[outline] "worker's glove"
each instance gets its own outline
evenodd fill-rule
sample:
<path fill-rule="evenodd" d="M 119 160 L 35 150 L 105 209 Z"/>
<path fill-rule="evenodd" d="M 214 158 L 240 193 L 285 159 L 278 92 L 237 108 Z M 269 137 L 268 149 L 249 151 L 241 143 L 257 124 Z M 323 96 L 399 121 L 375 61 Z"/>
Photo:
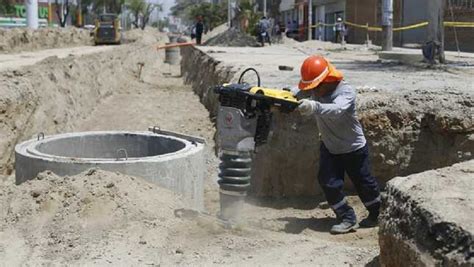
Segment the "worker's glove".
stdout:
<path fill-rule="evenodd" d="M 305 99 L 303 99 L 299 101 L 298 111 L 304 116 L 308 116 L 312 115 L 316 111 L 318 104 L 316 101 Z"/>

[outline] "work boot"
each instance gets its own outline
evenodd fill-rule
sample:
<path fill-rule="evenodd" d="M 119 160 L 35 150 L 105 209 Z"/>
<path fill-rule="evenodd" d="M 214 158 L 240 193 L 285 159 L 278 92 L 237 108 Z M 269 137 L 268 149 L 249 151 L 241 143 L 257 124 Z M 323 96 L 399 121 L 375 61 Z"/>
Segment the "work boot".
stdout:
<path fill-rule="evenodd" d="M 360 224 L 361 228 L 372 228 L 378 226 L 378 218 L 380 213 L 380 209 L 381 203 L 379 202 L 368 207 L 369 215 L 361 221 L 360 220 L 359 226 Z"/>
<path fill-rule="evenodd" d="M 372 228 L 378 226 L 378 214 L 369 213 L 369 215 L 365 218 L 362 220 L 361 220 L 359 224 L 361 228 Z"/>
<path fill-rule="evenodd" d="M 332 226 L 332 227 L 330 231 L 331 234 L 342 234 L 350 232 L 355 231 L 359 226 L 356 221 L 350 221 L 344 220 L 340 223 Z"/>

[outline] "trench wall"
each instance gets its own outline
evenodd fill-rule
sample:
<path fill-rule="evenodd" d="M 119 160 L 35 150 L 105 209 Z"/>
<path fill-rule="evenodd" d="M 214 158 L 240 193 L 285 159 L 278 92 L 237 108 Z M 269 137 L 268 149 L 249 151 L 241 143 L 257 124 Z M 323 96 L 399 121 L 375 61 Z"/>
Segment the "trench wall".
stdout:
<path fill-rule="evenodd" d="M 414 90 L 386 91 L 374 89 L 360 89 L 358 93 L 358 116 L 363 126 L 370 149 L 373 168 L 373 172 L 382 182 L 386 182 L 396 176 L 410 174 L 447 166 L 474 158 L 474 98 L 472 94 L 459 92 L 455 90 L 435 91 Z M 322 193 L 316 181 L 318 171 L 319 149 L 319 141 L 316 123 L 313 119 L 304 118 L 297 114 L 281 114 L 275 113 L 274 135 L 268 143 L 260 148 L 254 159 L 252 182 L 252 191 L 258 196 L 309 196 Z M 215 119 L 218 103 L 217 98 L 210 87 L 225 82 L 236 81 L 241 67 L 228 64 L 224 61 L 220 61 L 196 47 L 182 48 L 182 72 L 186 82 L 192 85 L 193 89 L 200 97 L 202 102 L 210 112 L 211 119 Z"/>
<path fill-rule="evenodd" d="M 90 112 L 106 98 L 114 93 L 133 85 L 133 81 L 139 81 L 138 74 L 138 63 L 144 63 L 142 74 L 162 63 L 162 59 L 157 55 L 153 45 L 159 42 L 165 43 L 164 38 L 159 36 L 153 37 L 148 36 L 147 38 L 128 45 L 121 45 L 109 51 L 81 56 L 71 56 L 61 59 L 54 56 L 45 59 L 37 64 L 19 69 L 0 72 L 0 173 L 9 175 L 13 171 L 14 155 L 14 146 L 18 143 L 35 136 L 40 132 L 44 132 L 46 135 L 73 130 L 76 122 L 89 116 Z"/>
<path fill-rule="evenodd" d="M 404 177 L 398 177 L 388 182 L 386 194 L 384 198 L 379 230 L 380 260 L 382 266 L 474 266 L 473 236 L 474 232 L 472 215 L 474 211 L 474 199 L 472 195 L 474 188 L 474 160 L 457 164 L 450 167 L 425 172 Z"/>

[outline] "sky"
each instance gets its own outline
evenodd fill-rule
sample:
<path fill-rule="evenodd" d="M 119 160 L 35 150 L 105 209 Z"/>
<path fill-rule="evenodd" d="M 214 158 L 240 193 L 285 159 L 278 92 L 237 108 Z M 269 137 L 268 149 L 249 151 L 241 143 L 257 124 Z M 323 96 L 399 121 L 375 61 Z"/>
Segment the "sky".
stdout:
<path fill-rule="evenodd" d="M 173 5 L 174 7 L 175 1 L 173 0 L 147 0 L 145 1 L 149 2 L 162 5 L 163 11 L 161 12 L 156 11 L 156 10 L 151 14 L 150 21 L 154 21 L 158 19 L 162 19 L 170 14 L 170 10 Z"/>
<path fill-rule="evenodd" d="M 163 8 L 162 16 L 167 16 L 169 14 L 170 10 L 170 9 L 175 3 L 175 1 L 173 0 L 158 0 L 158 2 L 162 4 Z"/>

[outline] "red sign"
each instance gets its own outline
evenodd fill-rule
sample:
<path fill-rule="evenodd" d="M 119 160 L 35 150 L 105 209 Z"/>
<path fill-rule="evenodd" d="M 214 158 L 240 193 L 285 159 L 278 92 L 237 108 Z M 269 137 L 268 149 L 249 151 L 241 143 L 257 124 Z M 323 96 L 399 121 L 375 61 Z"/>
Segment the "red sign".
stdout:
<path fill-rule="evenodd" d="M 233 123 L 233 117 L 232 113 L 227 113 L 225 117 L 225 122 L 227 126 L 231 126 Z"/>

